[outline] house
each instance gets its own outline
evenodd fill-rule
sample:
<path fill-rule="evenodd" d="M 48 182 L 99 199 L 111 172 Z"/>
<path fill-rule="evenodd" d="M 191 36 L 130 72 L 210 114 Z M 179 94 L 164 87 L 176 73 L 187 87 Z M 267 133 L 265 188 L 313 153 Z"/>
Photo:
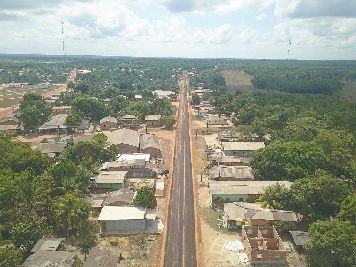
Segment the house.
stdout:
<path fill-rule="evenodd" d="M 213 206 L 216 199 L 224 203 L 235 202 L 254 202 L 264 191 L 268 186 L 274 185 L 278 184 L 283 185 L 289 188 L 294 183 L 287 181 L 215 181 L 211 180 L 213 181 L 209 181 L 209 190 L 212 197 Z"/>
<path fill-rule="evenodd" d="M 150 154 L 151 157 L 156 158 L 161 158 L 162 156 L 160 145 L 158 139 L 155 135 L 151 134 L 142 134 L 140 137 L 140 151 L 143 153 Z"/>
<path fill-rule="evenodd" d="M 116 118 L 109 116 L 102 118 L 99 123 L 101 130 L 108 130 L 117 129 L 118 125 L 118 120 Z"/>
<path fill-rule="evenodd" d="M 95 178 L 95 182 L 96 188 L 100 190 L 101 189 L 106 191 L 109 190 L 117 190 L 125 187 L 125 180 L 127 176 L 128 171 L 101 171 Z"/>
<path fill-rule="evenodd" d="M 105 162 L 101 168 L 99 169 L 102 171 L 114 172 L 115 171 L 127 171 L 127 178 L 136 178 L 153 179 L 156 177 L 156 173 L 154 169 L 150 167 L 148 163 L 146 163 L 144 159 L 138 159 L 134 160 L 119 161 L 111 162 Z"/>
<path fill-rule="evenodd" d="M 43 154 L 45 154 L 52 158 L 60 156 L 64 150 L 67 145 L 64 143 L 41 143 L 37 146 L 37 150 L 41 152 Z"/>
<path fill-rule="evenodd" d="M 126 115 L 122 117 L 121 117 L 120 121 L 123 123 L 131 123 L 135 121 L 136 119 L 137 121 L 137 116 L 133 115 Z"/>
<path fill-rule="evenodd" d="M 251 264 L 257 264 L 255 263 L 266 264 L 286 264 L 286 257 L 288 252 L 285 248 L 281 239 L 279 235 L 274 227 L 248 226 L 244 225 L 242 228 L 242 236 L 243 242 L 246 252 Z"/>
<path fill-rule="evenodd" d="M 72 106 L 54 106 L 56 107 L 52 107 L 52 113 L 53 115 L 60 114 L 69 114 L 71 107 Z"/>
<path fill-rule="evenodd" d="M 297 216 L 294 212 L 290 211 L 278 210 L 274 210 L 262 208 L 260 204 L 240 202 L 235 202 L 231 203 L 224 203 L 224 210 L 223 223 L 224 227 L 228 228 L 233 227 L 237 225 L 244 225 L 246 224 L 256 226 L 267 226 L 274 222 L 278 221 L 289 222 L 297 222 Z"/>
<path fill-rule="evenodd" d="M 254 176 L 250 167 L 246 166 L 213 166 L 209 171 L 209 179 L 211 180 L 224 181 L 244 181 L 253 180 Z"/>
<path fill-rule="evenodd" d="M 104 206 L 98 218 L 101 228 L 101 235 L 124 234 L 149 233 L 159 233 L 159 221 L 161 220 L 156 219 L 156 215 L 154 210 L 149 210 L 145 208 L 141 207 L 126 207 L 108 206 Z"/>
<path fill-rule="evenodd" d="M 44 138 L 41 142 L 42 143 L 62 143 L 66 145 L 72 144 L 73 142 L 73 137 L 70 135 L 65 135 L 61 137 L 48 138 Z"/>
<path fill-rule="evenodd" d="M 139 148 L 139 135 L 137 131 L 132 130 L 124 128 L 123 129 L 119 129 L 111 132 L 108 134 L 108 141 L 109 143 L 117 146 L 118 148 L 118 152 L 121 153 L 134 153 L 138 152 Z"/>
<path fill-rule="evenodd" d="M 73 140 L 74 144 L 78 143 L 79 142 L 89 142 L 94 140 L 94 134 L 79 134 L 81 135 L 77 135 L 73 136 Z"/>
<path fill-rule="evenodd" d="M 171 91 L 157 90 L 153 91 L 152 93 L 157 96 L 157 98 L 163 99 L 161 98 L 167 98 L 171 100 L 172 99 L 175 97 L 175 92 Z"/>
<path fill-rule="evenodd" d="M 23 131 L 25 129 L 22 126 L 18 125 L 1 125 L 0 123 L 0 134 L 6 134 L 15 135 Z"/>
<path fill-rule="evenodd" d="M 145 122 L 148 128 L 149 127 L 160 127 L 161 125 L 160 118 L 161 120 L 161 115 L 149 115 L 145 117 Z"/>
<path fill-rule="evenodd" d="M 262 142 L 223 142 L 221 143 L 222 147 L 222 151 L 224 152 L 225 156 L 248 157 L 252 157 L 253 153 L 256 151 L 265 147 L 265 144 Z"/>
<path fill-rule="evenodd" d="M 64 244 L 65 238 L 52 238 L 44 237 L 37 241 L 37 242 L 33 248 L 32 247 L 31 253 L 35 253 L 41 250 L 44 251 L 54 251 L 65 250 Z"/>
<path fill-rule="evenodd" d="M 135 95 L 134 98 L 135 101 L 138 101 L 143 99 L 142 95 Z"/>
<path fill-rule="evenodd" d="M 214 155 L 210 157 L 210 165 L 213 166 L 217 166 L 221 165 L 226 166 L 248 166 L 250 162 L 250 158 L 240 157 L 222 156 L 216 155 Z"/>
<path fill-rule="evenodd" d="M 296 247 L 297 250 L 299 251 L 303 251 L 304 247 L 311 239 L 308 234 L 308 232 L 300 231 L 289 231 L 290 234 L 292 238 L 293 242 Z"/>
<path fill-rule="evenodd" d="M 20 121 L 16 118 L 14 114 L 10 114 L 10 115 L 0 118 L 0 125 L 13 125 L 18 126 L 20 123 Z"/>
<path fill-rule="evenodd" d="M 40 132 L 43 133 L 66 133 L 68 128 L 65 122 L 68 115 L 69 114 L 59 114 L 52 116 L 49 121 L 45 122 L 39 129 Z"/>
<path fill-rule="evenodd" d="M 229 133 L 223 132 L 222 133 L 218 133 L 218 140 L 221 142 L 234 142 L 235 138 Z"/>
<path fill-rule="evenodd" d="M 135 194 L 136 193 L 132 190 L 128 188 L 123 188 L 116 191 L 111 192 L 107 193 L 107 195 L 104 200 L 102 204 L 104 206 L 128 206 L 132 204 Z"/>
<path fill-rule="evenodd" d="M 46 267 L 58 266 L 65 267 L 73 267 L 77 258 L 76 253 L 67 251 L 39 251 L 29 256 L 22 265 L 24 267 L 39 267 L 37 266 Z"/>
<path fill-rule="evenodd" d="M 36 267 L 40 266 L 47 267 L 58 266 L 69 267 L 74 266 L 75 261 L 77 257 L 75 252 L 65 251 L 64 242 L 65 238 L 49 238 L 45 237 L 40 239 L 31 250 L 31 254 L 25 261 L 21 266 L 30 267 Z"/>

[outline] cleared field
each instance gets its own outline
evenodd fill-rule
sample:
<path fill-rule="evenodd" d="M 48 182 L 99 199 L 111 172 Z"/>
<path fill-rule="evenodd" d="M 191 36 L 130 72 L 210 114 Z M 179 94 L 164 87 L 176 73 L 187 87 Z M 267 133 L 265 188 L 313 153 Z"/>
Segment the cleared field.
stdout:
<path fill-rule="evenodd" d="M 253 76 L 246 74 L 243 70 L 237 71 L 229 71 L 225 70 L 227 71 L 222 71 L 222 75 L 223 75 L 226 81 L 227 88 L 234 92 L 238 91 L 243 92 L 249 92 L 254 90 L 254 89 L 251 82 L 253 78 Z"/>
<path fill-rule="evenodd" d="M 356 82 L 355 80 L 353 81 L 349 81 L 345 82 L 342 90 L 341 93 L 340 92 L 342 98 L 347 101 L 350 102 L 356 101 Z"/>
<path fill-rule="evenodd" d="M 60 86 L 54 85 L 52 86 L 48 89 L 38 89 L 36 85 L 26 86 L 18 88 L 12 88 L 1 86 L 0 87 L 0 108 L 5 108 L 13 106 L 19 104 L 25 94 L 31 92 L 35 92 L 43 95 L 47 93 L 57 89 Z"/>

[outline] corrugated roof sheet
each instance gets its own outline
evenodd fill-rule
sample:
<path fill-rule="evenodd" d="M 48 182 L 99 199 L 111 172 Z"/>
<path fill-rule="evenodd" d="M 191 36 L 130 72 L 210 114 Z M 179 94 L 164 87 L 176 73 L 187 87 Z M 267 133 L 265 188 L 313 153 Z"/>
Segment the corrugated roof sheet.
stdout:
<path fill-rule="evenodd" d="M 104 206 L 102 209 L 100 214 L 98 218 L 99 221 L 123 220 L 144 220 L 145 218 L 146 209 L 141 207 L 126 207 L 108 206 Z"/>
<path fill-rule="evenodd" d="M 261 194 L 266 188 L 268 186 L 277 184 L 284 185 L 288 188 L 294 183 L 287 181 L 215 181 L 213 180 L 209 182 L 210 192 L 215 195 L 222 194 Z"/>
<path fill-rule="evenodd" d="M 41 143 L 37 146 L 37 150 L 44 154 L 57 153 L 62 153 L 64 150 L 66 146 L 66 144 L 64 143 Z"/>
<path fill-rule="evenodd" d="M 155 135 L 151 134 L 144 134 L 140 136 L 140 148 L 143 149 L 150 148 L 154 148 L 160 150 L 160 145 L 158 139 Z"/>
<path fill-rule="evenodd" d="M 109 171 L 105 172 L 100 172 L 96 178 L 95 177 L 95 182 L 100 184 L 107 183 L 124 183 L 124 181 L 126 177 L 128 172 L 126 171 Z"/>
<path fill-rule="evenodd" d="M 265 144 L 262 142 L 222 142 L 223 151 L 224 150 L 249 151 L 255 151 L 257 150 L 265 147 Z"/>
<path fill-rule="evenodd" d="M 161 115 L 148 115 L 145 117 L 145 121 L 159 121 L 161 117 Z"/>
<path fill-rule="evenodd" d="M 129 129 L 123 128 L 124 129 L 119 129 L 109 133 L 108 138 L 108 142 L 115 145 L 124 144 L 130 145 L 135 147 L 139 147 L 139 135 L 137 131 Z"/>
<path fill-rule="evenodd" d="M 254 176 L 250 167 L 246 166 L 218 166 L 211 168 L 209 171 L 209 179 L 220 179 L 218 178 L 234 180 L 235 179 L 240 179 L 253 180 Z"/>
<path fill-rule="evenodd" d="M 117 123 L 117 118 L 110 116 L 106 116 L 108 117 L 105 117 L 100 120 L 100 124 L 101 124 L 108 121 L 113 123 Z"/>

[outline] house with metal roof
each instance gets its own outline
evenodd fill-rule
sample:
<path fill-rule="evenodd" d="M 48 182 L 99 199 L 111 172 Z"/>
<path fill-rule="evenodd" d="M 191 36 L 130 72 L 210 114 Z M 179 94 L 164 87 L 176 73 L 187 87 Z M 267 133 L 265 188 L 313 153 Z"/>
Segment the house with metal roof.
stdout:
<path fill-rule="evenodd" d="M 110 190 L 117 190 L 125 187 L 125 180 L 127 177 L 127 171 L 101 171 L 95 178 L 95 184 L 97 189 Z"/>
<path fill-rule="evenodd" d="M 209 171 L 209 180 L 226 181 L 244 181 L 253 180 L 254 176 L 250 167 L 246 166 L 214 166 L 216 167 L 212 167 Z"/>
<path fill-rule="evenodd" d="M 160 145 L 158 138 L 155 135 L 151 134 L 144 134 L 140 135 L 140 150 L 143 154 L 144 153 L 150 154 L 151 157 L 156 158 L 161 158 L 162 156 Z"/>
<path fill-rule="evenodd" d="M 65 124 L 68 114 L 59 114 L 52 116 L 49 121 L 45 122 L 39 129 L 40 132 L 44 133 L 52 133 L 63 132 L 67 132 L 67 130 L 68 126 Z"/>
<path fill-rule="evenodd" d="M 109 116 L 102 118 L 99 122 L 99 123 L 101 130 L 108 130 L 117 129 L 118 127 L 118 122 L 117 118 Z"/>
<path fill-rule="evenodd" d="M 66 143 L 40 143 L 37 147 L 36 149 L 42 153 L 48 155 L 48 156 L 53 158 L 55 157 L 59 157 L 63 152 L 67 145 Z"/>
<path fill-rule="evenodd" d="M 111 144 L 116 145 L 118 148 L 118 152 L 122 154 L 123 153 L 137 153 L 139 150 L 139 135 L 137 131 L 129 129 L 123 128 L 108 133 L 108 143 Z"/>
<path fill-rule="evenodd" d="M 159 219 L 157 219 L 156 214 L 154 210 L 150 210 L 142 207 L 131 207 L 109 206 L 104 206 L 98 218 L 101 228 L 101 235 L 120 234 L 150 233 L 158 233 L 161 231 L 160 226 L 161 223 Z"/>
<path fill-rule="evenodd" d="M 287 181 L 218 181 L 211 180 L 209 183 L 209 189 L 212 199 L 212 205 L 215 205 L 215 202 L 231 203 L 232 202 L 254 202 L 264 191 L 268 186 L 274 185 L 278 184 L 283 185 L 289 188 L 294 183 Z"/>
<path fill-rule="evenodd" d="M 149 127 L 160 127 L 161 125 L 160 118 L 161 120 L 161 115 L 147 115 L 145 118 L 145 122 L 148 128 Z"/>
<path fill-rule="evenodd" d="M 221 142 L 222 148 L 223 153 L 227 156 L 244 157 L 252 157 L 252 154 L 256 151 L 265 147 L 265 144 L 262 142 Z"/>
<path fill-rule="evenodd" d="M 233 227 L 237 225 L 243 225 L 247 224 L 250 225 L 265 226 L 269 225 L 273 222 L 279 221 L 288 222 L 297 222 L 297 215 L 292 211 L 279 210 L 275 210 L 263 208 L 260 204 L 240 202 L 235 202 L 231 203 L 224 203 L 224 210 L 223 223 L 224 227 L 229 228 Z"/>

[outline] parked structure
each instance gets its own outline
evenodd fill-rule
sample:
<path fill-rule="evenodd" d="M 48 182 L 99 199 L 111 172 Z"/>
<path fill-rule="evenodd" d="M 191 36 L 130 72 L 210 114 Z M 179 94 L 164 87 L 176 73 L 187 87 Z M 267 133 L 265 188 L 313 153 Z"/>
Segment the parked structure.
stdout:
<path fill-rule="evenodd" d="M 163 156 L 162 155 L 159 142 L 157 137 L 155 135 L 151 134 L 144 134 L 140 136 L 140 150 L 143 154 L 144 153 L 150 154 L 151 157 L 156 158 L 160 158 Z"/>
<path fill-rule="evenodd" d="M 99 124 L 100 124 L 101 131 L 102 130 L 108 130 L 117 129 L 118 125 L 118 120 L 116 118 L 109 116 L 101 119 Z"/>
<path fill-rule="evenodd" d="M 285 264 L 286 262 L 287 250 L 285 249 L 282 241 L 274 227 L 247 226 L 242 226 L 242 237 L 244 246 L 249 259 L 252 264 L 258 263 L 265 264 Z"/>
<path fill-rule="evenodd" d="M 229 228 L 233 228 L 237 225 L 244 225 L 246 224 L 256 226 L 267 226 L 274 222 L 278 221 L 289 222 L 297 222 L 297 217 L 295 213 L 291 211 L 279 210 L 274 210 L 262 208 L 259 204 L 240 202 L 235 202 L 231 203 L 224 203 L 224 210 L 223 223 L 224 227 Z"/>
<path fill-rule="evenodd" d="M 139 135 L 137 131 L 132 130 L 124 128 L 123 129 L 119 129 L 109 133 L 108 138 L 108 142 L 117 146 L 118 148 L 119 153 L 134 153 L 138 152 L 139 148 Z"/>
<path fill-rule="evenodd" d="M 160 127 L 161 125 L 160 118 L 161 120 L 161 115 L 149 115 L 145 117 L 145 122 L 148 128 L 149 127 Z"/>
<path fill-rule="evenodd" d="M 224 152 L 225 156 L 246 157 L 252 157 L 253 153 L 256 151 L 265 147 L 265 144 L 262 142 L 223 142 L 221 143 L 222 147 L 222 151 Z"/>
<path fill-rule="evenodd" d="M 209 180 L 228 181 L 244 181 L 253 180 L 254 176 L 250 167 L 246 166 L 214 166 L 216 167 L 212 167 L 209 171 Z"/>
<path fill-rule="evenodd" d="M 101 228 L 101 234 L 105 235 L 110 234 L 124 234 L 147 233 L 154 233 L 158 232 L 158 223 L 156 217 L 155 211 L 146 209 L 141 207 L 126 207 L 104 206 L 98 218 Z"/>
<path fill-rule="evenodd" d="M 294 183 L 287 181 L 210 181 L 209 184 L 210 189 L 210 193 L 212 197 L 212 203 L 217 199 L 225 203 L 234 202 L 254 202 L 264 191 L 268 186 L 278 184 L 283 185 L 289 188 Z"/>

